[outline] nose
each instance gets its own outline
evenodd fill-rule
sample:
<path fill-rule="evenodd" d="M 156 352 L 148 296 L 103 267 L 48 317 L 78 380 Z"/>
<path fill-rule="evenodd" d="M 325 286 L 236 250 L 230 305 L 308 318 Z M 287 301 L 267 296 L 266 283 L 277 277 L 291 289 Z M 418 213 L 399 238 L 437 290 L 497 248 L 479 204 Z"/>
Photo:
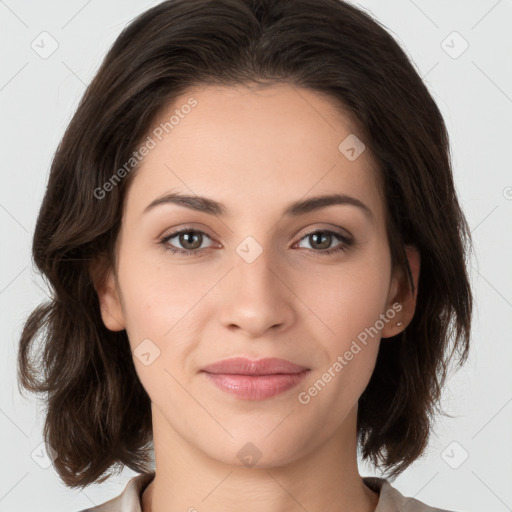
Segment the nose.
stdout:
<path fill-rule="evenodd" d="M 237 255 L 234 259 L 234 267 L 221 283 L 221 287 L 217 290 L 220 294 L 220 320 L 225 327 L 233 331 L 245 332 L 249 338 L 263 337 L 269 331 L 285 330 L 291 326 L 294 320 L 293 294 L 290 284 L 286 282 L 286 274 L 272 258 L 270 250 L 264 250 L 255 260 L 250 263 Z"/>

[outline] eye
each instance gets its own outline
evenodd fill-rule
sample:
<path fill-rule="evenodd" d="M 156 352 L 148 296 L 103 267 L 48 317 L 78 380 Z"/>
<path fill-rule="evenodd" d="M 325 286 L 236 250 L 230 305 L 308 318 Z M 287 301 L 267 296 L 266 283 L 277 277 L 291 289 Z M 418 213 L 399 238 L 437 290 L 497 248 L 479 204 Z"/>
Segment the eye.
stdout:
<path fill-rule="evenodd" d="M 159 241 L 165 248 L 173 253 L 177 253 L 185 255 L 191 255 L 195 253 L 202 252 L 204 249 L 210 247 L 201 247 L 205 237 L 211 240 L 211 238 L 205 232 L 198 230 L 189 228 L 185 228 L 167 235 Z M 176 239 L 175 244 L 179 244 L 184 248 L 182 249 L 178 248 L 170 244 L 171 240 Z"/>
<path fill-rule="evenodd" d="M 336 252 L 347 250 L 354 242 L 351 238 L 331 230 L 316 230 L 305 235 L 301 240 L 309 240 L 310 248 L 321 255 L 330 254 Z M 332 248 L 330 248 L 334 238 L 342 241 Z"/>
<path fill-rule="evenodd" d="M 190 228 L 184 228 L 164 236 L 159 242 L 164 248 L 172 253 L 188 256 L 200 253 L 212 246 L 210 245 L 206 247 L 202 245 L 206 238 L 211 240 L 210 236 L 202 231 Z M 351 238 L 331 230 L 316 230 L 305 235 L 300 241 L 304 240 L 308 240 L 310 245 L 310 250 L 318 255 L 326 255 L 347 250 L 350 246 L 354 244 L 354 240 Z M 332 247 L 332 242 L 337 239 L 340 243 Z M 176 247 L 176 244 L 180 244 L 182 248 Z M 172 239 L 177 240 L 171 244 Z"/>

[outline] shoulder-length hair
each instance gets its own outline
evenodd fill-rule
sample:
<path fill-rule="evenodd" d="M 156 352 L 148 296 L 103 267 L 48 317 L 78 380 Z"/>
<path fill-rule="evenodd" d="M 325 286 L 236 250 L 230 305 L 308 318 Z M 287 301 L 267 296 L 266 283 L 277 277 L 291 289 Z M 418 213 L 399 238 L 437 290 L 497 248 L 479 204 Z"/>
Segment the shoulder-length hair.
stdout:
<path fill-rule="evenodd" d="M 191 86 L 287 83 L 329 95 L 334 107 L 349 113 L 376 162 L 386 210 L 386 224 L 393 266 L 411 276 L 404 247 L 413 244 L 421 254 L 416 313 L 408 327 L 396 336 L 382 340 L 374 373 L 359 401 L 357 431 L 362 457 L 389 471 L 388 477 L 394 478 L 422 454 L 426 448 L 449 365 L 456 351 L 461 366 L 468 357 L 472 303 L 472 296 L 466 266 L 472 239 L 454 189 L 447 132 L 441 113 L 408 57 L 388 32 L 366 12 L 340 0 L 166 0 L 138 16 L 118 36 L 87 89 L 54 155 L 45 196 L 37 220 L 33 241 L 33 261 L 52 287 L 52 299 L 38 306 L 27 319 L 21 335 L 18 362 L 18 386 L 46 395 L 45 441 L 59 454 L 52 464 L 67 487 L 82 487 L 108 479 L 111 468 L 126 466 L 137 472 L 151 471 L 152 430 L 150 400 L 136 374 L 126 331 L 112 332 L 104 326 L 90 270 L 92 262 L 102 256 L 110 267 L 115 263 L 113 248 L 119 231 L 125 193 L 138 167 L 119 173 L 147 137 L 158 114 Z M 35 359 L 30 353 L 38 334 L 43 340 Z"/>

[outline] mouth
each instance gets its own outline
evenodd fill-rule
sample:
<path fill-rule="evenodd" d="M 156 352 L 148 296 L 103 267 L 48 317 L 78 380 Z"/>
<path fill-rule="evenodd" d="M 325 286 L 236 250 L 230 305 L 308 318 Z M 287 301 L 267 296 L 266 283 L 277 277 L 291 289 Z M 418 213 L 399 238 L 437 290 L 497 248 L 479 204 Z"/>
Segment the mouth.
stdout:
<path fill-rule="evenodd" d="M 283 359 L 273 358 L 262 359 L 254 361 L 243 357 L 219 361 L 207 366 L 201 370 L 210 383 L 214 384 L 218 389 L 242 399 L 255 400 L 262 400 L 270 398 L 282 393 L 298 385 L 304 378 L 310 369 Z"/>
<path fill-rule="evenodd" d="M 264 375 L 287 374 L 297 374 L 308 369 L 308 368 L 284 359 L 274 358 L 265 358 L 257 360 L 253 360 L 243 357 L 236 357 L 219 361 L 209 365 L 201 370 L 213 374 L 227 374 L 250 375 Z"/>

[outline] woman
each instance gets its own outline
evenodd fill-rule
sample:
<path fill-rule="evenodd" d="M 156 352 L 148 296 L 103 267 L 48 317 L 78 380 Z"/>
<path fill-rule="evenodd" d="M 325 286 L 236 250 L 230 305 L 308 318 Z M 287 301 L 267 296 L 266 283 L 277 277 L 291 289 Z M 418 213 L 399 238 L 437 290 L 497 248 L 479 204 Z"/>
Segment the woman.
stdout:
<path fill-rule="evenodd" d="M 44 439 L 57 452 L 53 465 L 66 485 L 79 488 L 108 479 L 113 468 L 127 466 L 141 474 L 130 481 L 122 495 L 94 510 L 160 512 L 167 510 L 286 510 L 423 511 L 440 510 L 401 495 L 390 483 L 425 451 L 452 353 L 447 350 L 452 335 L 461 365 L 468 355 L 472 300 L 465 263 L 470 234 L 454 190 L 446 129 L 441 114 L 409 60 L 391 36 L 367 14 L 340 0 L 174 0 L 161 3 L 136 18 L 118 37 L 85 94 L 56 153 L 34 235 L 33 260 L 54 288 L 53 300 L 37 308 L 26 322 L 19 347 L 19 378 L 25 389 L 48 393 Z M 362 458 L 387 471 L 386 478 L 360 477 L 357 464 L 358 448 Z M 40 366 L 29 358 L 30 347 L 39 333 L 45 331 Z"/>

